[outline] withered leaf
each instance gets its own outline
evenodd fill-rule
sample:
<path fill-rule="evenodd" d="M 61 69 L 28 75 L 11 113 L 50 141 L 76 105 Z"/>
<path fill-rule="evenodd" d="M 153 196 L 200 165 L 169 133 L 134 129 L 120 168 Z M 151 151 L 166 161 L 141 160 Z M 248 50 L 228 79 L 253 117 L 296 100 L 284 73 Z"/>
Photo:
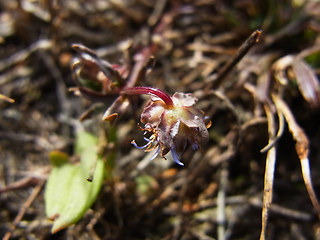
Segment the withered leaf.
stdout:
<path fill-rule="evenodd" d="M 295 74 L 297 81 L 299 89 L 306 101 L 310 103 L 312 107 L 319 107 L 320 101 L 320 92 L 319 81 L 315 73 L 312 69 L 304 60 L 297 58 L 293 61 L 292 66 L 292 68 Z"/>

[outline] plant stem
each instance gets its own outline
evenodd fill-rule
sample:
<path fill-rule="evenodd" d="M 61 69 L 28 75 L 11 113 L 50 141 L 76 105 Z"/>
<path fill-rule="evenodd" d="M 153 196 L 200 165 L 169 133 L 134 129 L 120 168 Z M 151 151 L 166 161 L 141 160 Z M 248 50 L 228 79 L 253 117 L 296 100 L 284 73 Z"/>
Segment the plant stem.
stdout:
<path fill-rule="evenodd" d="M 130 88 L 127 88 L 121 91 L 121 94 L 128 95 L 139 95 L 144 94 L 158 97 L 165 103 L 168 108 L 170 108 L 174 106 L 174 104 L 171 97 L 168 94 L 161 90 L 156 88 L 148 87 L 134 87 Z"/>

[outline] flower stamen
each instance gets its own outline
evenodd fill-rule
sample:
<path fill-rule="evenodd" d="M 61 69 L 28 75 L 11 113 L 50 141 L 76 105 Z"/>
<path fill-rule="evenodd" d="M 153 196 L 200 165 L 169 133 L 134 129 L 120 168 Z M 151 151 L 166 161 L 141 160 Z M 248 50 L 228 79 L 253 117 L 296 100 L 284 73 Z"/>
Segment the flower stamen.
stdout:
<path fill-rule="evenodd" d="M 138 149 L 142 149 L 146 148 L 150 146 L 151 142 L 149 142 L 146 144 L 142 146 L 138 146 L 136 142 L 134 141 L 136 140 L 132 140 L 131 142 L 132 146 L 133 144 L 135 148 L 136 147 Z"/>
<path fill-rule="evenodd" d="M 157 144 L 158 146 L 158 148 L 155 153 L 150 159 L 150 161 L 154 160 L 158 155 L 160 151 L 161 148 L 159 144 Z"/>

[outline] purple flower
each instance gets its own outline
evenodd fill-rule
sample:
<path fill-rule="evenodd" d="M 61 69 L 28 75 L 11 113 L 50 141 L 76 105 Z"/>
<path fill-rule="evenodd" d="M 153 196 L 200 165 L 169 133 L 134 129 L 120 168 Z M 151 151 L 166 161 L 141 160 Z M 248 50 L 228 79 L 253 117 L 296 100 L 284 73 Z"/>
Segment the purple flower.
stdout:
<path fill-rule="evenodd" d="M 191 93 L 176 93 L 171 97 L 162 91 L 158 89 L 146 87 L 135 87 L 137 88 L 126 89 L 121 93 L 130 95 L 135 94 L 147 94 L 152 96 L 151 99 L 144 109 L 141 115 L 141 121 L 144 125 L 144 128 L 140 128 L 147 134 L 151 134 L 149 138 L 144 138 L 147 143 L 144 146 L 140 147 L 132 140 L 132 144 L 139 149 L 143 149 L 147 152 L 157 148 L 155 155 L 150 159 L 152 160 L 160 153 L 162 157 L 166 159 L 165 156 L 170 150 L 174 161 L 180 165 L 184 165 L 180 160 L 181 155 L 186 148 L 186 147 L 189 142 L 194 150 L 204 147 L 207 143 L 209 138 L 207 129 L 210 125 L 210 122 L 206 127 L 204 113 L 195 107 L 194 106 L 197 100 Z"/>
<path fill-rule="evenodd" d="M 82 45 L 74 44 L 73 48 L 80 53 L 80 58 L 74 62 L 72 66 L 74 77 L 78 87 L 72 89 L 77 93 L 90 100 L 105 103 L 110 105 L 104 114 L 103 120 L 108 121 L 113 121 L 120 113 L 124 112 L 129 103 L 127 95 L 139 95 L 144 94 L 151 95 L 151 99 L 144 109 L 141 115 L 141 121 L 144 125 L 142 129 L 145 133 L 145 138 L 146 144 L 140 147 L 132 140 L 132 144 L 138 148 L 142 148 L 147 152 L 157 148 L 155 155 L 150 159 L 153 160 L 160 153 L 162 157 L 166 159 L 165 155 L 171 151 L 172 156 L 176 163 L 183 165 L 180 161 L 181 155 L 189 143 L 194 150 L 203 148 L 207 143 L 209 138 L 207 129 L 210 125 L 210 121 L 206 127 L 204 113 L 193 105 L 198 101 L 191 93 L 176 93 L 171 97 L 167 94 L 159 89 L 148 87 L 134 87 L 139 81 L 146 71 L 149 63 L 148 57 L 136 64 L 132 71 L 125 65 L 114 65 L 99 58 L 96 53 Z M 87 113 L 80 118 L 83 119 L 87 116 Z"/>

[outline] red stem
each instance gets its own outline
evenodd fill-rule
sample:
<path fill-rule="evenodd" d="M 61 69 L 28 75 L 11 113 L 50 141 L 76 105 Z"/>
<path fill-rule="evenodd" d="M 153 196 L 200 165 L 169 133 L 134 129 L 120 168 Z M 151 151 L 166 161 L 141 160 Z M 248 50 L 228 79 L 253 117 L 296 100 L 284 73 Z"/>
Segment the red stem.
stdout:
<path fill-rule="evenodd" d="M 174 106 L 174 104 L 171 98 L 168 94 L 161 90 L 156 88 L 148 87 L 133 87 L 131 88 L 127 88 L 121 91 L 121 94 L 132 95 L 139 95 L 143 94 L 150 95 L 158 97 L 165 103 L 168 108 L 170 108 Z"/>

